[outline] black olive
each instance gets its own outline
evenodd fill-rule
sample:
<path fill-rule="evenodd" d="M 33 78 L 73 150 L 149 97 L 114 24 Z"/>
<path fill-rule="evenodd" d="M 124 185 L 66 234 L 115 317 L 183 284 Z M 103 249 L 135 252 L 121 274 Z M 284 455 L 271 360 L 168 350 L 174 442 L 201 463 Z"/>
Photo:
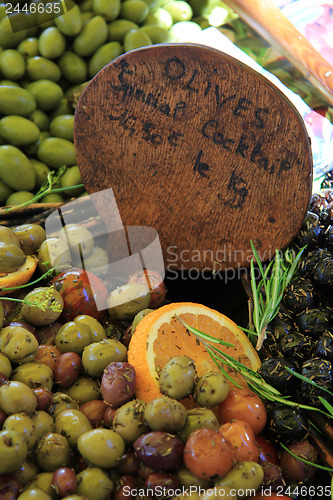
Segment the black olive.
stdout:
<path fill-rule="evenodd" d="M 333 335 L 329 332 L 325 334 L 318 340 L 314 343 L 313 348 L 311 353 L 313 358 L 314 357 L 319 357 L 323 359 L 325 359 L 333 363 Z"/>
<path fill-rule="evenodd" d="M 326 308 L 319 308 L 315 308 L 309 309 L 304 312 L 300 314 L 295 318 L 295 322 L 297 326 L 301 333 L 305 334 L 310 335 L 315 338 L 319 337 L 321 335 L 329 329 L 331 316 L 330 311 Z"/>
<path fill-rule="evenodd" d="M 289 394 L 295 390 L 296 390 L 298 383 L 298 379 L 293 376 L 290 372 L 286 370 L 286 366 L 287 367 L 295 371 L 295 366 L 291 362 L 284 359 L 278 358 L 271 358 L 263 361 L 259 370 L 260 374 L 266 382 L 274 387 L 278 390 L 283 394 Z"/>
<path fill-rule="evenodd" d="M 269 462 L 265 462 L 260 465 L 263 469 L 264 474 L 262 488 L 263 489 L 269 488 L 270 491 L 279 491 L 286 486 L 286 483 L 282 471 L 281 467 L 275 464 Z"/>
<path fill-rule="evenodd" d="M 307 245 L 307 249 L 310 250 L 314 249 L 316 246 L 320 246 L 323 240 L 325 228 L 320 222 L 319 216 L 312 212 L 308 212 L 299 232 L 295 239 L 295 243 L 300 247 Z"/>
<path fill-rule="evenodd" d="M 319 261 L 327 257 L 331 258 L 332 254 L 326 249 L 321 248 L 317 248 L 310 252 L 301 259 L 299 268 L 300 274 L 312 278 L 313 272 L 315 267 Z"/>
<path fill-rule="evenodd" d="M 329 285 L 329 286 L 333 285 L 333 256 L 329 257 L 326 257 L 318 262 L 315 267 L 313 271 L 313 278 L 316 283 L 325 286 Z M 330 292 L 333 294 L 333 291 Z"/>
<path fill-rule="evenodd" d="M 300 277 L 290 283 L 286 290 L 284 295 L 283 302 L 288 310 L 295 313 L 299 313 L 309 307 L 311 307 L 314 305 L 315 301 L 314 287 L 310 280 L 305 278 Z"/>
<path fill-rule="evenodd" d="M 281 339 L 280 340 L 279 345 L 279 349 L 283 356 L 293 362 L 297 366 L 301 366 L 304 360 L 308 358 L 310 354 L 312 347 L 312 339 L 300 333 L 296 332 L 292 332 Z"/>
<path fill-rule="evenodd" d="M 326 230 L 325 235 L 325 243 L 328 249 L 333 252 L 333 225 L 332 225 Z"/>
<path fill-rule="evenodd" d="M 287 406 L 283 405 L 279 405 L 274 408 L 269 410 L 265 432 L 269 438 L 276 442 L 281 442 L 285 444 L 299 441 L 305 438 L 309 432 L 309 419 L 304 411 L 296 407 Z"/>
<path fill-rule="evenodd" d="M 333 382 L 332 373 L 332 364 L 328 361 L 317 357 L 305 361 L 302 366 L 302 375 L 322 387 L 331 391 Z M 301 385 L 299 395 L 300 402 L 317 407 L 320 402 L 318 396 L 322 397 L 328 401 L 333 403 L 333 396 L 332 396 L 324 390 L 320 389 L 312 384 L 305 381 L 301 381 Z"/>

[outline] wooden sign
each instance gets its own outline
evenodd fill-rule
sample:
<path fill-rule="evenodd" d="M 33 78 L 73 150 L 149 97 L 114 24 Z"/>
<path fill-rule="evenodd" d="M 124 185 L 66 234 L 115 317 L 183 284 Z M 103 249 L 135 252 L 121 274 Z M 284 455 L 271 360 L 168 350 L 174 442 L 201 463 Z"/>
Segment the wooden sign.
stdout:
<path fill-rule="evenodd" d="M 247 266 L 252 256 L 250 240 L 254 242 L 262 260 L 271 258 L 276 248 L 283 248 L 295 237 L 305 216 L 311 195 L 312 177 L 312 161 L 309 140 L 302 120 L 294 107 L 281 92 L 263 77 L 245 65 L 217 50 L 194 44 L 162 44 L 131 51 L 117 58 L 95 76 L 80 98 L 76 111 L 74 133 L 78 165 L 88 192 L 92 193 L 109 188 L 113 189 L 124 226 L 151 226 L 157 230 L 162 246 L 166 268 L 224 269 L 230 267 Z M 102 205 L 97 208 L 104 219 L 108 219 L 107 208 Z"/>

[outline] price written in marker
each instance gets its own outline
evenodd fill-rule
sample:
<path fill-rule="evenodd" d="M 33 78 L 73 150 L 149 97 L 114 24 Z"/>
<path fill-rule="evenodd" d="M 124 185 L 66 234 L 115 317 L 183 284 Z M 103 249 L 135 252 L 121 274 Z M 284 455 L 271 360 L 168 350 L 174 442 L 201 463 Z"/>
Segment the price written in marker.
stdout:
<path fill-rule="evenodd" d="M 158 231 L 167 267 L 171 247 L 173 263 L 177 266 L 215 269 L 216 259 L 222 268 L 248 265 L 251 256 L 250 239 L 258 242 L 262 260 L 269 258 L 275 249 L 285 247 L 296 234 L 306 213 L 311 193 L 312 162 L 309 142 L 303 122 L 292 104 L 263 77 L 233 58 L 213 49 L 193 44 L 166 44 L 135 50 L 117 58 L 96 75 L 80 98 L 75 115 L 75 144 L 79 168 L 89 193 L 112 187 L 124 225 L 150 225 Z M 182 251 L 190 251 L 197 257 L 182 262 Z M 216 258 L 223 245 L 229 246 L 222 259 Z"/>

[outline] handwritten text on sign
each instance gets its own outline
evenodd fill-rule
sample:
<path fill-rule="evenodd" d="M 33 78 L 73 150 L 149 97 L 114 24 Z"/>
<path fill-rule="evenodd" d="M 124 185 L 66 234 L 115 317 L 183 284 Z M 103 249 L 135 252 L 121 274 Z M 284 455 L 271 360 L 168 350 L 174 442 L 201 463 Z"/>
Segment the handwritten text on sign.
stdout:
<path fill-rule="evenodd" d="M 208 100 L 215 109 L 215 115 L 219 118 L 211 118 L 204 112 L 197 132 L 202 136 L 202 145 L 193 155 L 193 171 L 203 177 L 208 177 L 213 166 L 205 161 L 205 147 L 209 148 L 213 145 L 237 157 L 241 161 L 245 159 L 265 174 L 279 178 L 295 166 L 299 167 L 301 162 L 292 151 L 285 147 L 280 152 L 279 157 L 269 158 L 265 151 L 269 145 L 264 133 L 267 120 L 273 119 L 269 107 L 257 107 L 253 96 L 240 95 L 236 90 L 226 96 L 223 92 L 223 83 L 217 77 L 215 83 L 208 77 L 203 86 L 199 68 L 187 71 L 185 61 L 175 56 L 165 61 L 162 73 L 165 79 L 181 85 L 183 99 L 172 103 L 161 91 L 147 92 L 136 80 L 135 69 L 124 58 L 118 65 L 117 80 L 110 82 L 110 90 L 123 105 L 121 112 L 113 112 L 109 115 L 110 121 L 116 123 L 132 137 L 140 138 L 155 148 L 166 142 L 171 148 L 181 148 L 184 137 L 182 124 L 187 109 L 191 104 L 190 94 L 194 94 L 204 102 Z M 235 208 L 242 206 L 248 194 L 248 182 L 233 169 L 226 190 L 231 190 L 234 196 L 233 203 L 227 203 Z M 236 132 L 233 126 L 233 135 L 228 134 L 228 123 L 223 120 L 227 117 L 227 122 L 231 117 L 233 121 L 239 120 L 243 123 Z M 146 118 L 142 121 L 142 114 L 130 111 L 133 103 L 141 103 Z M 159 126 L 159 116 L 168 117 L 170 121 L 169 129 Z M 186 101 L 186 91 L 188 96 Z"/>

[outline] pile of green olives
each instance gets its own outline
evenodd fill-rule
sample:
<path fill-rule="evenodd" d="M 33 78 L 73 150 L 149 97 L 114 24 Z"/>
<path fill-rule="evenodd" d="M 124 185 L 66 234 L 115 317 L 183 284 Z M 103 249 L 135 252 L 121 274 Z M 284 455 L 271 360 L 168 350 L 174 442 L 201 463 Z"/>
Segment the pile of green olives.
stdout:
<path fill-rule="evenodd" d="M 46 238 L 46 233 L 42 226 L 35 224 L 25 224 L 11 228 L 4 226 L 0 226 L 0 274 L 8 274 L 16 271 L 26 263 L 27 256 L 35 254 L 42 243 Z"/>
<path fill-rule="evenodd" d="M 123 0 L 66 0 L 66 13 L 58 13 L 61 2 L 37 0 L 31 0 L 27 5 L 30 13 L 13 11 L 10 3 L 0 3 L 0 205 L 17 205 L 30 200 L 46 180 L 50 171 L 56 171 L 63 166 L 68 167 L 56 186 L 64 189 L 61 193 L 48 194 L 40 200 L 45 203 L 63 202 L 68 197 L 81 195 L 85 189 L 71 187 L 82 183 L 77 164 L 73 141 L 74 110 L 78 98 L 89 81 L 107 64 L 125 52 L 144 46 L 161 43 L 179 41 L 187 31 L 195 33 L 203 28 L 224 23 L 233 18 L 234 14 L 219 0 Z"/>

